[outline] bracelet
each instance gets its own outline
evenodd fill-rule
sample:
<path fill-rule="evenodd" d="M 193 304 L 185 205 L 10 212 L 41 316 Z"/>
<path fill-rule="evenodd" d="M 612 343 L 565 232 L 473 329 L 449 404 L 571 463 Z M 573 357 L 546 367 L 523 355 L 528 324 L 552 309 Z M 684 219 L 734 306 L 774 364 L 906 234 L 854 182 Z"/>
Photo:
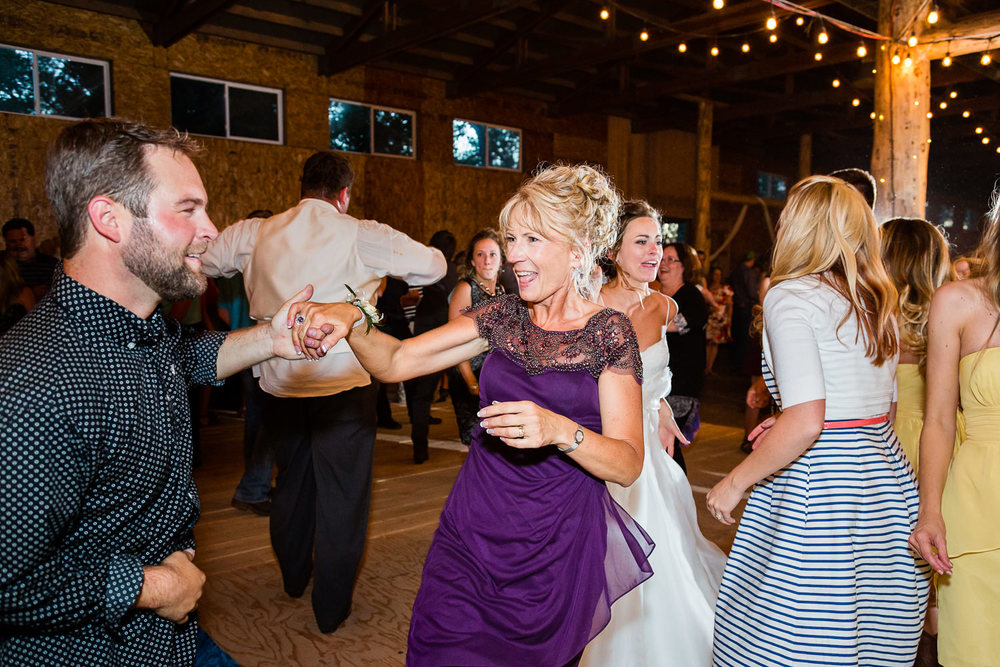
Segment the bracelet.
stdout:
<path fill-rule="evenodd" d="M 383 315 L 368 301 L 360 297 L 350 286 L 345 284 L 351 295 L 345 302 L 359 308 L 366 323 L 366 334 L 369 332 L 373 325 L 378 323 L 383 320 Z"/>
<path fill-rule="evenodd" d="M 469 385 L 468 384 L 468 389 L 474 393 L 478 393 L 479 391 L 479 384 L 477 383 L 473 383 Z"/>
<path fill-rule="evenodd" d="M 574 438 L 574 443 L 566 448 L 563 448 L 556 446 L 557 450 L 562 453 L 569 453 L 577 449 L 583 441 L 584 437 L 584 433 L 582 427 L 577 423 L 577 429 Z"/>

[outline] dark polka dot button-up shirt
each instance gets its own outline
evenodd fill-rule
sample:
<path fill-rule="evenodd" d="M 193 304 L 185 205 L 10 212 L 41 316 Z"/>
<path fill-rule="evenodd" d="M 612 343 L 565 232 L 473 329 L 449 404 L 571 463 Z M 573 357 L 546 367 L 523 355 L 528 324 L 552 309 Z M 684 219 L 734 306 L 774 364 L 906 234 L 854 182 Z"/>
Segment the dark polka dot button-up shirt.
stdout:
<path fill-rule="evenodd" d="M 142 587 L 143 566 L 156 565 L 173 552 L 194 547 L 192 530 L 201 509 L 191 472 L 192 437 L 186 392 L 188 383 L 216 383 L 216 360 L 223 333 L 182 339 L 178 324 L 156 311 L 147 321 L 57 271 L 51 292 L 0 341 L 0 587 L 0 665 L 184 665 L 193 663 L 198 624 L 193 620 L 182 627 L 147 610 L 131 609 Z"/>

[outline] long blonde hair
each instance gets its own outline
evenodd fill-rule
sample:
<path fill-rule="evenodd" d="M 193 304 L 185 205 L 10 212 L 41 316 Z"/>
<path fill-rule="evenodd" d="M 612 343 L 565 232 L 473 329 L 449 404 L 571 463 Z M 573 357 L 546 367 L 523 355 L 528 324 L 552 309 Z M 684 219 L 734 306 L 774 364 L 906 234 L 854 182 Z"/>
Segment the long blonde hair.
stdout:
<path fill-rule="evenodd" d="M 817 275 L 850 303 L 849 311 L 838 325 L 838 329 L 853 315 L 858 323 L 858 335 L 864 338 L 866 355 L 878 367 L 897 354 L 898 343 L 894 325 L 897 292 L 884 267 L 880 254 L 879 231 L 871 209 L 857 190 L 840 179 L 827 176 L 811 176 L 796 184 L 789 193 L 787 203 L 779 219 L 779 232 L 773 255 L 771 288 L 784 281 L 810 275 Z"/>
<path fill-rule="evenodd" d="M 931 299 L 935 291 L 949 279 L 950 271 L 948 244 L 943 235 L 934 225 L 925 220 L 916 218 L 893 218 L 882 225 L 882 256 L 888 273 L 899 293 L 897 319 L 899 326 L 900 344 L 918 357 L 921 373 L 925 371 L 927 348 L 927 326 Z"/>
<path fill-rule="evenodd" d="M 591 276 L 597 257 L 603 255 L 615 240 L 617 218 L 620 205 L 620 197 L 608 178 L 600 169 L 585 164 L 571 165 L 558 164 L 541 170 L 522 184 L 516 193 L 506 202 L 499 216 L 500 235 L 505 238 L 513 214 L 520 214 L 524 224 L 533 231 L 547 238 L 556 238 L 567 242 L 581 256 L 581 266 L 574 271 L 573 282 L 577 291 L 586 298 L 591 298 Z"/>
<path fill-rule="evenodd" d="M 1000 187 L 993 192 L 991 207 L 987 217 L 987 221 L 976 256 L 981 260 L 979 267 L 979 275 L 982 279 L 982 286 L 986 299 L 1000 312 Z"/>

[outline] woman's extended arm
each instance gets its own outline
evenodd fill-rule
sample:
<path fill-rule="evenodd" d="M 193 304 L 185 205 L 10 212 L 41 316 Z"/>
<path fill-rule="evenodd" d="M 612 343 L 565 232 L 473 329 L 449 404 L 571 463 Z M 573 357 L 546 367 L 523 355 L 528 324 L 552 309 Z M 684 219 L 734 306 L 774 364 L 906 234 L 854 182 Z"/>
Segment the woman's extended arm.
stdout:
<path fill-rule="evenodd" d="M 738 504 L 746 490 L 754 484 L 783 468 L 800 456 L 819 436 L 823 429 L 825 410 L 825 399 L 804 402 L 791 406 L 784 410 L 771 427 L 759 439 L 757 448 L 710 491 L 706 500 L 708 508 L 715 517 L 727 524 L 735 523 L 731 513 Z"/>
<path fill-rule="evenodd" d="M 598 388 L 603 435 L 580 426 L 583 436 L 578 447 L 566 455 L 598 478 L 628 486 L 638 477 L 643 465 L 642 419 L 641 412 L 641 387 L 630 374 L 606 370 L 598 379 Z M 529 401 L 494 403 L 485 407 L 478 413 L 487 432 L 498 437 L 506 444 L 512 447 L 528 449 L 554 445 L 565 450 L 576 442 L 578 425 L 568 418 L 545 409 Z"/>
<path fill-rule="evenodd" d="M 961 301 L 961 291 L 946 285 L 937 291 L 932 299 L 928 322 L 925 413 L 919 448 L 919 480 L 920 500 L 917 525 L 910 539 L 910 545 L 940 574 L 951 574 L 952 564 L 947 556 L 946 529 L 941 512 L 941 501 L 955 440 L 956 418 L 959 396 L 959 365 L 961 354 L 961 326 L 964 319 L 958 314 L 965 310 Z"/>
<path fill-rule="evenodd" d="M 471 285 L 464 280 L 458 283 L 452 293 L 449 302 L 449 321 L 462 317 L 462 312 L 471 305 Z M 457 365 L 457 367 L 470 393 L 478 395 L 478 382 L 468 360 L 464 360 Z"/>
<path fill-rule="evenodd" d="M 358 307 L 343 303 L 320 304 L 316 303 L 299 303 L 291 308 L 287 322 L 300 349 L 310 358 L 319 358 L 325 355 L 339 339 L 345 338 L 360 362 L 374 377 L 387 382 L 396 382 L 440 371 L 487 350 L 487 342 L 479 337 L 475 321 L 468 317 L 457 318 L 442 326 L 415 337 L 401 341 L 373 327 L 369 329 L 366 325 L 353 326 L 363 317 Z"/>

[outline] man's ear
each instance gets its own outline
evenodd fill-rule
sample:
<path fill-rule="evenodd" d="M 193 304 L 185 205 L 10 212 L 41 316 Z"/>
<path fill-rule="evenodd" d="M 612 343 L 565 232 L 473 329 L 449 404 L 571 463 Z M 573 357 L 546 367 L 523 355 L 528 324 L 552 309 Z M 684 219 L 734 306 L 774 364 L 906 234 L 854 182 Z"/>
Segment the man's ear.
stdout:
<path fill-rule="evenodd" d="M 90 226 L 101 236 L 114 243 L 120 243 L 122 239 L 120 224 L 120 213 L 122 209 L 111 199 L 105 196 L 97 196 L 90 200 L 87 209 Z"/>
<path fill-rule="evenodd" d="M 344 187 L 338 194 L 336 199 L 337 209 L 342 213 L 346 214 L 349 207 L 350 191 L 350 187 Z"/>

